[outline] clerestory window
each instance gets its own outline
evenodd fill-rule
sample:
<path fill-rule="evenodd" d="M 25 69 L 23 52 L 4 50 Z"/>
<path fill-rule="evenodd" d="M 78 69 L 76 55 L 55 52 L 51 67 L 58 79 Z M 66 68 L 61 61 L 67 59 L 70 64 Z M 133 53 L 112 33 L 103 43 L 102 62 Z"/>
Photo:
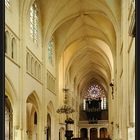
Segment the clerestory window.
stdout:
<path fill-rule="evenodd" d="M 37 43 L 38 37 L 38 9 L 36 1 L 35 1 L 30 8 L 30 33 L 31 37 L 33 40 L 33 42 Z"/>
<path fill-rule="evenodd" d="M 52 37 L 49 42 L 48 45 L 48 57 L 49 65 L 50 63 L 53 67 L 54 63 L 55 51 L 55 45 L 54 38 Z"/>

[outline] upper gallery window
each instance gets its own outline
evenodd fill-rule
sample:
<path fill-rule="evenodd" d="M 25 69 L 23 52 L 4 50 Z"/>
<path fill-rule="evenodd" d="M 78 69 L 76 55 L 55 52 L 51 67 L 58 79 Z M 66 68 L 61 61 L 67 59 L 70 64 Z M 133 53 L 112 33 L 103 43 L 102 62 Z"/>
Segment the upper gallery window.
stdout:
<path fill-rule="evenodd" d="M 7 8 L 8 7 L 9 9 L 10 5 L 10 0 L 5 0 L 5 4 Z"/>
<path fill-rule="evenodd" d="M 52 37 L 49 42 L 48 45 L 48 60 L 51 65 L 55 64 L 54 63 L 54 59 L 55 55 L 54 57 L 55 49 L 55 45 L 54 38 Z"/>
<path fill-rule="evenodd" d="M 38 9 L 36 1 L 35 1 L 30 8 L 30 34 L 33 40 L 33 42 L 37 43 L 38 35 Z"/>

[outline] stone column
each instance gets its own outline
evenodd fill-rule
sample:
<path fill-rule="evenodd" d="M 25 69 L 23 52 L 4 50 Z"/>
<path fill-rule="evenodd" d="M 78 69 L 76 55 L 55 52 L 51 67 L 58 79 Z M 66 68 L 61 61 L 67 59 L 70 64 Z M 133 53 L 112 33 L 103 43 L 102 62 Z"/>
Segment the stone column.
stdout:
<path fill-rule="evenodd" d="M 87 128 L 88 138 L 88 140 L 90 140 L 90 128 Z"/>
<path fill-rule="evenodd" d="M 80 137 L 80 129 L 82 128 L 78 128 L 78 137 Z"/>
<path fill-rule="evenodd" d="M 97 128 L 97 138 L 100 138 L 100 128 Z"/>

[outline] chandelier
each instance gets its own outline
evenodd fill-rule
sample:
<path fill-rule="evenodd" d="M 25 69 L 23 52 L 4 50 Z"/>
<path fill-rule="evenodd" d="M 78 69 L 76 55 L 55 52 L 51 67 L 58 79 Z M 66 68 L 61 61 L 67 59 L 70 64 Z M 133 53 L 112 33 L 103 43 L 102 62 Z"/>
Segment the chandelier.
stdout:
<path fill-rule="evenodd" d="M 63 105 L 59 108 L 58 108 L 56 112 L 60 114 L 63 114 L 61 113 L 66 114 L 70 114 L 76 111 L 72 108 L 72 107 L 67 104 L 66 93 L 67 93 L 69 89 L 64 88 L 63 90 L 65 94 L 64 105 Z"/>
<path fill-rule="evenodd" d="M 72 108 L 71 107 L 71 106 L 65 104 L 63 105 L 59 108 L 57 109 L 57 113 L 62 114 L 62 113 L 67 114 L 69 114 L 74 112 L 76 111 Z"/>
<path fill-rule="evenodd" d="M 73 135 L 73 131 L 69 129 L 69 127 L 68 126 L 72 124 L 74 124 L 74 120 L 72 118 L 68 117 L 68 114 L 70 114 L 76 111 L 69 105 L 68 105 L 67 101 L 68 103 L 68 95 L 67 95 L 69 90 L 70 89 L 66 88 L 65 73 L 64 70 L 65 66 L 64 59 L 65 61 L 64 57 L 65 57 L 63 52 L 63 87 L 65 88 L 62 89 L 64 94 L 64 104 L 58 108 L 56 112 L 60 114 L 66 114 L 65 127 L 66 127 L 65 134 L 66 140 L 71 140 L 71 138 Z"/>
<path fill-rule="evenodd" d="M 59 108 L 58 108 L 56 112 L 60 114 L 63 114 L 61 113 L 65 114 L 69 114 L 75 112 L 75 111 L 71 106 L 67 104 L 67 97 L 66 93 L 67 94 L 69 90 L 70 89 L 66 88 L 66 85 L 64 85 L 65 88 L 62 89 L 65 94 L 64 103 L 64 105 L 63 105 Z M 64 59 L 65 61 L 65 56 L 63 53 L 63 81 L 65 81 L 65 71 L 64 73 L 65 64 Z"/>

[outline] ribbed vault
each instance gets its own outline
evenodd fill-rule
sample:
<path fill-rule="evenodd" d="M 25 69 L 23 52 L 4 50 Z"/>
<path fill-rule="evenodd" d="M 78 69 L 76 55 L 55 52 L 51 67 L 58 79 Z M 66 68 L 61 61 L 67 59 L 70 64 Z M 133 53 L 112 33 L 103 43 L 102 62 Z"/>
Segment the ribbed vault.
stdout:
<path fill-rule="evenodd" d="M 103 86 L 107 93 L 109 88 L 109 83 L 113 80 L 114 76 L 114 65 L 116 55 L 117 37 L 119 31 L 120 17 L 120 12 L 115 12 L 120 10 L 120 0 L 103 0 L 105 1 L 99 0 L 49 0 L 45 1 L 41 0 L 39 2 L 41 18 L 43 40 L 43 44 L 46 46 L 48 41 L 52 35 L 54 36 L 56 45 L 56 62 L 58 62 L 58 66 L 63 65 L 65 60 L 65 65 L 64 69 L 65 73 L 65 82 L 69 85 L 73 85 L 73 88 L 79 93 L 88 86 L 95 81 Z M 59 68 L 60 76 L 59 80 L 63 74 L 61 66 L 61 71 Z M 65 59 L 64 62 L 60 60 Z"/>
<path fill-rule="evenodd" d="M 109 89 L 109 84 L 114 77 L 114 63 L 116 52 L 117 34 L 119 18 L 119 13 L 116 15 L 114 14 L 116 9 L 118 8 L 115 0 L 111 2 L 98 0 L 92 0 L 94 1 L 87 0 L 83 0 L 67 1 L 61 0 L 55 4 L 53 0 L 49 4 L 54 6 L 54 9 L 43 9 L 47 12 L 42 16 L 44 17 L 48 15 L 50 16 L 48 23 L 45 23 L 44 30 L 45 28 L 49 29 L 44 31 L 44 36 L 49 39 L 52 34 L 55 37 L 57 49 L 56 47 L 57 57 L 58 63 L 61 63 L 60 59 L 65 59 L 65 82 L 69 85 L 74 85 L 74 89 L 80 94 L 82 91 L 95 82 L 101 84 L 105 90 L 107 94 Z M 112 10 L 112 5 L 116 5 Z M 52 11 L 51 15 L 48 11 Z"/>

